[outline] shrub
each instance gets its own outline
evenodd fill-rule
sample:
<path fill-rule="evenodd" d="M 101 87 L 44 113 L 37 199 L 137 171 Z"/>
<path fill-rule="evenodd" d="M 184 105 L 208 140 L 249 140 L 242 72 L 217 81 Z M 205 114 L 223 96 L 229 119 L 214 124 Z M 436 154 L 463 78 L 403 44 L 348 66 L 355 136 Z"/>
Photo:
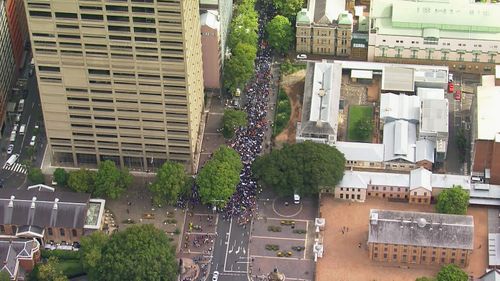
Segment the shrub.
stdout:
<path fill-rule="evenodd" d="M 61 250 L 57 249 L 53 250 L 49 250 L 43 249 L 41 253 L 41 257 L 45 259 L 47 259 L 50 257 L 57 257 L 60 261 L 65 260 L 75 260 L 80 259 L 80 252 L 78 251 Z"/>
<path fill-rule="evenodd" d="M 306 230 L 302 229 L 295 229 L 294 228 L 293 233 L 298 234 L 306 234 L 307 232 Z"/>
<path fill-rule="evenodd" d="M 281 232 L 281 230 L 282 230 L 280 226 L 268 226 L 268 231 L 273 232 Z"/>
<path fill-rule="evenodd" d="M 278 251 L 280 247 L 279 246 L 279 245 L 270 244 L 266 244 L 265 247 L 266 250 L 273 251 Z"/>

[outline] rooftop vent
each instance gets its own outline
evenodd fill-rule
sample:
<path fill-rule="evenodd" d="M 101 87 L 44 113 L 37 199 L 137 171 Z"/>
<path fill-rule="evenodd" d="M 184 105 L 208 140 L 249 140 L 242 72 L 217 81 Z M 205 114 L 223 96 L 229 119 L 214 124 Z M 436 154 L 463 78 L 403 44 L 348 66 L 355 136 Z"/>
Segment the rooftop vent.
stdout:
<path fill-rule="evenodd" d="M 34 209 L 35 207 L 35 203 L 37 199 L 38 198 L 34 197 L 32 199 L 31 208 Z"/>
<path fill-rule="evenodd" d="M 421 228 L 425 227 L 427 223 L 426 219 L 424 218 L 419 218 L 417 221 L 417 225 Z"/>

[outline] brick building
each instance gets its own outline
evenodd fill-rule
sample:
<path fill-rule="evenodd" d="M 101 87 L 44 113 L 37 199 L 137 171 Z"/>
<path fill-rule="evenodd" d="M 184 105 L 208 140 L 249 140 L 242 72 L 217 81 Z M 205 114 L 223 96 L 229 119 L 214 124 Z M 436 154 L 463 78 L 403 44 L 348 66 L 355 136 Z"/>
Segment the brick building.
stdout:
<path fill-rule="evenodd" d="M 1 262 L 0 272 L 4 272 L 7 273 L 11 280 L 26 280 L 26 274 L 32 271 L 35 265 L 40 259 L 41 255 L 40 248 L 40 243 L 35 239 L 10 239 L 0 238 L 0 264 Z"/>
<path fill-rule="evenodd" d="M 72 245 L 79 242 L 81 237 L 96 230 L 101 229 L 102 225 L 105 201 L 100 199 L 91 199 L 89 194 L 70 192 L 54 192 L 43 190 L 26 190 L 4 189 L 0 191 L 0 235 L 8 237 L 19 238 L 36 238 L 42 245 L 49 244 Z"/>
<path fill-rule="evenodd" d="M 369 256 L 371 260 L 392 263 L 437 265 L 454 264 L 463 267 L 468 265 L 473 248 L 474 230 L 474 222 L 472 216 L 453 215 L 429 213 L 381 210 L 371 209 L 370 214 L 369 233 L 368 240 Z"/>

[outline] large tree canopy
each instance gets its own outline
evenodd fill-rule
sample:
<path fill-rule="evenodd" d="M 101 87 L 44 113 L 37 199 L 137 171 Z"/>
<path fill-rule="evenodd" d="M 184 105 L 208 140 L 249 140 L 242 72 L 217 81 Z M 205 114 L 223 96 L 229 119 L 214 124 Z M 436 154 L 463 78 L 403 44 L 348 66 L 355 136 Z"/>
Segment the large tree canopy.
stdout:
<path fill-rule="evenodd" d="M 302 8 L 304 4 L 304 0 L 272 0 L 275 7 L 278 13 L 278 14 L 282 15 L 286 17 L 291 21 L 295 21 L 294 20 L 297 14 Z"/>
<path fill-rule="evenodd" d="M 466 214 L 469 203 L 469 193 L 460 186 L 454 186 L 451 188 L 445 189 L 438 195 L 436 207 L 437 212 L 441 213 L 450 214 L 457 214 L 462 215 Z"/>
<path fill-rule="evenodd" d="M 100 163 L 98 171 L 95 178 L 95 186 L 94 195 L 101 197 L 107 197 L 113 199 L 117 199 L 128 187 L 132 181 L 132 177 L 129 173 L 127 169 L 121 170 L 117 168 L 114 162 L 110 160 L 107 160 Z"/>
<path fill-rule="evenodd" d="M 295 36 L 289 19 L 283 16 L 277 15 L 268 23 L 266 27 L 267 37 L 269 43 L 276 51 L 280 53 L 284 53 L 288 52 L 293 43 Z"/>
<path fill-rule="evenodd" d="M 216 205 L 223 208 L 232 194 L 236 191 L 236 187 L 240 179 L 239 176 L 241 170 L 243 166 L 240 157 L 236 151 L 226 146 L 221 146 L 214 154 L 212 158 L 205 165 L 199 173 L 196 179 L 196 182 L 199 187 L 199 192 L 202 203 Z"/>
<path fill-rule="evenodd" d="M 256 53 L 257 49 L 254 45 L 243 43 L 238 43 L 232 50 L 232 54 L 225 64 L 224 74 L 225 80 L 225 85 L 228 90 L 233 94 L 237 88 L 243 88 L 248 81 L 253 75 L 254 69 L 254 62 L 256 57 Z"/>
<path fill-rule="evenodd" d="M 68 177 L 69 179 L 69 174 L 62 168 L 56 168 L 53 174 L 53 177 L 56 182 L 58 186 L 62 186 L 63 187 L 67 185 Z"/>
<path fill-rule="evenodd" d="M 102 250 L 102 256 L 97 264 L 96 271 L 100 280 L 116 281 L 127 280 L 156 281 L 167 281 L 176 280 L 177 277 L 178 267 L 173 249 L 166 234 L 152 225 L 149 224 L 145 225 L 138 225 L 132 226 L 123 231 L 113 234 Z"/>
<path fill-rule="evenodd" d="M 469 279 L 467 273 L 465 272 L 457 266 L 453 264 L 449 264 L 442 267 L 440 271 L 438 272 L 436 280 L 439 281 L 468 281 Z"/>
<path fill-rule="evenodd" d="M 83 168 L 80 169 L 75 171 L 71 171 L 69 174 L 68 181 L 68 186 L 73 190 L 77 192 L 81 192 L 92 193 L 94 192 L 94 188 L 95 178 L 96 173 L 93 171 L 88 170 Z"/>
<path fill-rule="evenodd" d="M 281 150 L 274 150 L 269 154 L 257 158 L 252 167 L 254 174 L 263 185 L 274 188 L 277 193 L 281 195 L 289 195 L 296 193 L 305 196 L 318 193 L 321 186 L 335 186 L 342 179 L 345 166 L 345 160 L 344 155 L 335 148 L 325 144 L 320 144 L 307 141 L 307 142 L 284 146 Z"/>
<path fill-rule="evenodd" d="M 80 255 L 83 267 L 88 276 L 90 280 L 99 280 L 99 275 L 97 271 L 97 265 L 101 262 L 102 254 L 102 250 L 108 241 L 109 236 L 104 233 L 100 231 L 97 231 L 87 236 L 82 237 L 80 243 L 81 247 L 80 251 Z"/>
<path fill-rule="evenodd" d="M 227 109 L 224 111 L 223 120 L 223 134 L 225 138 L 231 138 L 234 136 L 235 130 L 236 128 L 245 126 L 247 123 L 247 113 L 243 111 L 239 110 Z"/>
<path fill-rule="evenodd" d="M 160 205 L 164 203 L 169 203 L 167 204 L 175 203 L 186 184 L 186 180 L 187 176 L 183 165 L 178 163 L 167 161 L 162 166 L 158 171 L 155 181 L 149 187 L 153 194 L 153 200 L 155 204 Z"/>

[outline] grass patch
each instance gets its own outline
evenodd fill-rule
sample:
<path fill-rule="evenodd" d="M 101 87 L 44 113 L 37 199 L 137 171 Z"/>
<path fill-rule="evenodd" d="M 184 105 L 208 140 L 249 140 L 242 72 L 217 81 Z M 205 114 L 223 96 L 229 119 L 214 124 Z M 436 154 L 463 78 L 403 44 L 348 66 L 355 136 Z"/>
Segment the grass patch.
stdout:
<path fill-rule="evenodd" d="M 78 260 L 59 260 L 58 264 L 58 268 L 69 278 L 80 276 L 85 274 L 82 263 Z"/>
<path fill-rule="evenodd" d="M 273 126 L 273 136 L 276 136 L 280 134 L 288 124 L 291 114 L 291 106 L 290 101 L 284 90 L 280 87 L 277 101 L 277 105 L 274 125 Z"/>
<path fill-rule="evenodd" d="M 280 71 L 282 76 L 285 76 L 294 73 L 303 69 L 306 69 L 307 65 L 306 63 L 293 63 L 288 59 L 287 58 L 280 66 Z"/>
<path fill-rule="evenodd" d="M 373 113 L 373 109 L 371 106 L 353 105 L 349 107 L 348 120 L 348 133 L 347 137 L 348 141 L 367 142 L 371 142 L 372 132 L 370 132 L 367 136 L 363 138 L 358 136 L 357 129 L 358 129 L 357 125 L 360 121 L 364 120 L 368 120 L 371 125 Z"/>

